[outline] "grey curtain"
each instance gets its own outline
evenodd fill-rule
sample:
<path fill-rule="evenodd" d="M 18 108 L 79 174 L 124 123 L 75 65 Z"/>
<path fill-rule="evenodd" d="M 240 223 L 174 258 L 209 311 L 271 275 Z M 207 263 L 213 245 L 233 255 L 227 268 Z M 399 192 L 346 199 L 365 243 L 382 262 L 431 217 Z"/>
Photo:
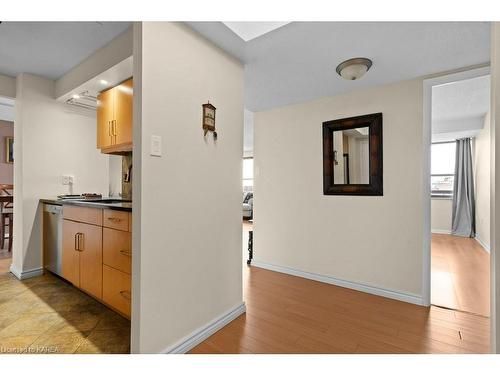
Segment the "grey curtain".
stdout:
<path fill-rule="evenodd" d="M 456 140 L 455 176 L 452 210 L 452 234 L 465 237 L 475 237 L 475 200 L 473 174 L 472 165 L 471 142 L 470 138 Z"/>

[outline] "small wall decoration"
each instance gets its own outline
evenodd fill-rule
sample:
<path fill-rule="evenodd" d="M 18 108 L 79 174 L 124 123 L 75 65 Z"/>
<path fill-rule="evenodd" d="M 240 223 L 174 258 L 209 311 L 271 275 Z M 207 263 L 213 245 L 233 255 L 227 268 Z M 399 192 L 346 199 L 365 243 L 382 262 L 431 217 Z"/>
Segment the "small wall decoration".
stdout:
<path fill-rule="evenodd" d="M 14 138 L 9 136 L 5 136 L 7 137 L 4 137 L 5 145 L 5 162 L 8 163 L 14 163 L 14 149 L 13 145 L 14 141 Z"/>
<path fill-rule="evenodd" d="M 204 132 L 205 137 L 208 131 L 212 131 L 215 140 L 217 138 L 217 134 L 215 130 L 215 121 L 216 107 L 214 106 L 208 101 L 208 103 L 202 105 L 203 110 L 202 113 L 202 125 Z"/>

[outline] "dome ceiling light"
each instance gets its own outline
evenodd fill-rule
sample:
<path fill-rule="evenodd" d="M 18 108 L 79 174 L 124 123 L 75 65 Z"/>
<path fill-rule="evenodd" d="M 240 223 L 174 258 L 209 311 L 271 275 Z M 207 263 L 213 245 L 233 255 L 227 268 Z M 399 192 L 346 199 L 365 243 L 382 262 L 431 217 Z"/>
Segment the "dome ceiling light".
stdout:
<path fill-rule="evenodd" d="M 370 69 L 372 65 L 372 61 L 367 58 L 353 58 L 345 61 L 341 63 L 337 66 L 336 71 L 341 77 L 347 80 L 356 80 L 360 78 Z"/>

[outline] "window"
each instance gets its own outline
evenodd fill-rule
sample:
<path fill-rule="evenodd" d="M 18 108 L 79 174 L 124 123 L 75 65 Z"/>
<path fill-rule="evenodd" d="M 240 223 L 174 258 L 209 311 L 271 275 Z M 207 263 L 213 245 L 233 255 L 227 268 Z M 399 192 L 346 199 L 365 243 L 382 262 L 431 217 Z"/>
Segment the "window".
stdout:
<path fill-rule="evenodd" d="M 246 192 L 252 192 L 253 190 L 253 158 L 244 158 L 243 161 L 243 191 Z"/>
<path fill-rule="evenodd" d="M 446 142 L 442 143 L 435 143 L 431 145 L 431 195 L 434 197 L 452 197 L 453 193 L 453 189 L 455 174 L 455 142 Z"/>

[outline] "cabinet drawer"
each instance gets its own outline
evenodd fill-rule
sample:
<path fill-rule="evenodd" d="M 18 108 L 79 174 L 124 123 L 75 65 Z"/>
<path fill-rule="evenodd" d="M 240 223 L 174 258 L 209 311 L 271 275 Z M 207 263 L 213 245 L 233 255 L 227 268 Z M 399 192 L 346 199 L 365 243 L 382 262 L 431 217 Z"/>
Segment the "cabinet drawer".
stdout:
<path fill-rule="evenodd" d="M 113 210 L 108 209 L 104 209 L 103 220 L 103 226 L 106 227 L 120 230 L 124 231 L 128 231 L 128 212 Z"/>
<path fill-rule="evenodd" d="M 63 205 L 63 215 L 64 219 L 66 219 L 81 222 L 95 225 L 102 226 L 103 216 L 103 210 L 96 208 L 83 207 L 68 205 Z"/>
<path fill-rule="evenodd" d="M 130 317 L 131 311 L 131 277 L 127 274 L 103 264 L 103 301 L 128 317 Z"/>
<path fill-rule="evenodd" d="M 131 274 L 131 233 L 108 228 L 103 228 L 103 263 L 128 274 Z"/>

